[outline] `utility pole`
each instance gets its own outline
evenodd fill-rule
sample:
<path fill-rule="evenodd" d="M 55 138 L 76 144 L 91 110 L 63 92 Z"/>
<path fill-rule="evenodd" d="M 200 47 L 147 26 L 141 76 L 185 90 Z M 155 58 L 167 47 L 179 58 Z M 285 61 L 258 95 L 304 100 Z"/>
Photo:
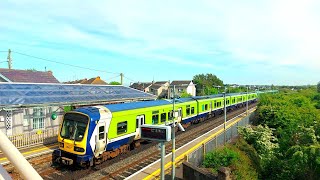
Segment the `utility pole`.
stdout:
<path fill-rule="evenodd" d="M 123 85 L 123 73 L 120 73 L 121 81 L 121 85 Z"/>
<path fill-rule="evenodd" d="M 11 49 L 9 49 L 8 52 L 8 58 L 7 56 L 8 64 L 8 69 L 12 69 L 12 64 L 11 53 Z"/>
<path fill-rule="evenodd" d="M 173 113 L 172 115 L 173 121 L 171 134 L 172 138 L 172 174 L 171 172 L 172 180 L 176 179 L 175 178 L 175 85 L 173 85 Z"/>
<path fill-rule="evenodd" d="M 226 123 L 227 119 L 226 115 L 227 117 L 226 113 L 227 109 L 226 111 L 227 107 L 226 109 L 226 91 L 227 89 L 225 85 L 224 88 L 224 143 L 226 143 Z"/>

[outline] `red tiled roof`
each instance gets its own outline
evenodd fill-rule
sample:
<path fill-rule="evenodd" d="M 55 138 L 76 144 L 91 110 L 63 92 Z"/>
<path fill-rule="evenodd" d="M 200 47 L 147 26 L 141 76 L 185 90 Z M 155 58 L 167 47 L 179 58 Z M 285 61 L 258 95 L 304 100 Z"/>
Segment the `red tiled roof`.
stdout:
<path fill-rule="evenodd" d="M 107 83 L 105 81 L 101 80 L 99 76 L 98 77 L 89 79 L 89 80 L 82 82 L 82 84 L 98 84 L 107 85 Z"/>
<path fill-rule="evenodd" d="M 85 79 L 81 79 L 72 81 L 62 82 L 65 84 L 82 84 L 82 83 L 87 81 L 86 77 Z"/>
<path fill-rule="evenodd" d="M 45 72 L 38 71 L 22 70 L 6 69 L 0 68 L 0 74 L 8 79 L 13 82 L 18 82 L 37 83 L 59 83 L 59 81 L 53 76 L 51 71 Z"/>

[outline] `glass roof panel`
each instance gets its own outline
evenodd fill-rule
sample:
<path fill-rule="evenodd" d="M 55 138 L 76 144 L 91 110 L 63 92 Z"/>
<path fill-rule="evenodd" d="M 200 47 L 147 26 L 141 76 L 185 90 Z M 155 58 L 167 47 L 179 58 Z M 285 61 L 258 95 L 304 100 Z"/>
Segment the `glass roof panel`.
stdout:
<path fill-rule="evenodd" d="M 0 107 L 32 106 L 51 105 L 63 105 L 80 104 L 100 102 L 134 100 L 148 100 L 155 99 L 157 98 L 153 95 L 140 91 L 127 87 L 122 86 L 102 85 L 89 85 L 75 84 L 77 85 L 60 84 L 18 83 L 0 83 Z"/>

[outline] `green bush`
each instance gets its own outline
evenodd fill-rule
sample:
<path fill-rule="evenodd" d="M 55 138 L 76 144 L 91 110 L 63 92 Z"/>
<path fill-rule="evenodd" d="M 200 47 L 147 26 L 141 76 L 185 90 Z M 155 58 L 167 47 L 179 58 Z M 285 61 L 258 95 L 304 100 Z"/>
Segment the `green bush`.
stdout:
<path fill-rule="evenodd" d="M 258 172 L 260 172 L 262 171 L 261 164 L 261 160 L 259 155 L 253 146 L 248 144 L 244 139 L 240 137 L 236 143 L 235 146 L 237 148 L 245 154 L 250 159 L 252 164 Z"/>
<path fill-rule="evenodd" d="M 243 152 L 237 148 L 237 145 L 228 145 L 225 147 L 216 149 L 216 150 L 205 155 L 205 159 L 203 163 L 204 166 L 208 168 L 212 168 L 212 172 L 216 173 L 218 169 L 222 166 L 224 167 L 228 167 L 231 169 L 231 173 L 232 179 L 240 179 L 238 180 L 247 179 L 258 179 L 258 174 L 251 160 L 252 159 L 248 157 L 245 152 Z M 249 146 L 251 145 L 246 144 Z"/>
<path fill-rule="evenodd" d="M 227 167 L 239 159 L 239 153 L 229 148 L 225 147 L 224 147 L 208 153 L 205 156 L 203 164 L 205 168 L 212 168 L 214 172 L 215 171 L 217 170 L 222 166 Z"/>
<path fill-rule="evenodd" d="M 267 94 L 261 96 L 257 109 L 258 119 L 261 125 L 254 128 L 241 128 L 240 133 L 246 141 L 246 142 L 254 147 L 255 151 L 252 151 L 248 146 L 238 148 L 246 152 L 254 164 L 259 163 L 256 167 L 259 172 L 259 179 L 320 179 L 320 148 L 319 144 L 320 138 L 320 96 L 314 88 L 307 88 L 296 92 L 282 93 L 273 95 Z M 256 152 L 258 155 L 258 161 L 256 158 Z"/>

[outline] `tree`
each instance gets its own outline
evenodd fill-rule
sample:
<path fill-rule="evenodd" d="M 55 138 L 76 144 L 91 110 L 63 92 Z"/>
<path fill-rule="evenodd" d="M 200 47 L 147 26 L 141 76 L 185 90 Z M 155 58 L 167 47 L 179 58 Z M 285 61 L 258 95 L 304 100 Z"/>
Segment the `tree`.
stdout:
<path fill-rule="evenodd" d="M 34 72 L 38 71 L 34 68 L 29 68 L 31 69 L 25 69 L 28 71 Z"/>
<path fill-rule="evenodd" d="M 206 73 L 208 74 L 200 74 L 196 75 L 193 77 L 193 81 L 196 85 L 197 95 L 209 95 L 214 93 L 217 92 L 217 88 L 213 87 L 216 86 L 221 86 L 221 89 L 223 85 L 223 81 L 217 77 L 217 76 L 210 73 Z"/>
<path fill-rule="evenodd" d="M 239 134 L 241 134 L 248 143 L 252 145 L 262 158 L 260 164 L 262 168 L 261 179 L 317 179 L 320 172 L 320 147 L 319 143 L 320 139 L 320 112 L 314 107 L 320 97 L 315 88 L 313 87 L 308 87 L 291 93 L 265 94 L 260 97 L 257 113 L 259 121 L 263 126 L 258 126 L 252 130 L 248 129 L 240 130 Z M 274 129 L 274 131 L 265 131 L 262 127 L 269 127 Z M 273 143 L 277 143 L 278 144 L 276 148 L 270 148 Z M 277 140 L 271 139 L 271 136 L 277 138 Z M 269 158 L 268 154 L 272 154 L 271 158 Z"/>
<path fill-rule="evenodd" d="M 320 93 L 320 82 L 318 82 L 317 87 L 317 92 Z"/>
<path fill-rule="evenodd" d="M 121 83 L 114 81 L 113 81 L 108 84 L 110 85 L 121 85 Z"/>
<path fill-rule="evenodd" d="M 193 96 L 185 91 L 184 91 L 180 93 L 180 97 L 183 98 L 189 97 Z"/>

